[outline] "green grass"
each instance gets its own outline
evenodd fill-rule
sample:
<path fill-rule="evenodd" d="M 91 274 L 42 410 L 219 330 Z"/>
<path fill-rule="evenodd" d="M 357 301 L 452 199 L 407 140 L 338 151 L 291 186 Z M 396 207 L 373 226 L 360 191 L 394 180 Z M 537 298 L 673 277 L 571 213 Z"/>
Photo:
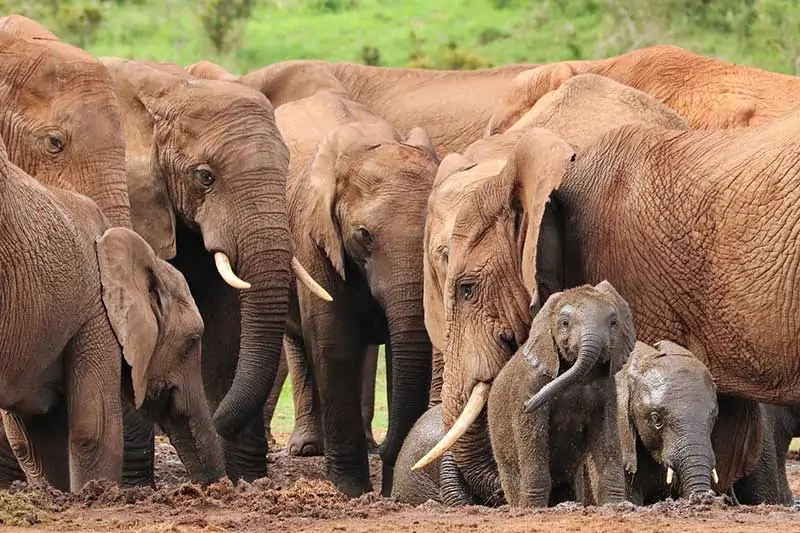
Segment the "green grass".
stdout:
<path fill-rule="evenodd" d="M 800 21 L 800 7 L 797 0 L 757 0 L 752 8 L 739 0 L 716 0 L 705 7 L 697 0 L 537 0 L 395 0 L 387 3 L 381 0 L 258 0 L 232 51 L 219 54 L 212 47 L 198 16 L 201 2 L 185 0 L 120 0 L 101 4 L 103 22 L 84 45 L 92 54 L 175 61 L 185 65 L 200 59 L 212 59 L 238 75 L 276 61 L 302 57 L 363 62 L 365 46 L 377 51 L 380 63 L 387 66 L 426 65 L 436 67 L 475 67 L 520 62 L 538 62 L 607 56 L 656 43 L 677 43 L 694 51 L 792 74 L 798 50 L 792 41 Z M 50 27 L 64 39 L 79 41 L 74 32 L 51 23 Z"/>
<path fill-rule="evenodd" d="M 388 410 L 385 385 L 386 379 L 384 347 L 381 346 L 379 352 L 375 397 L 375 407 L 372 427 L 375 439 L 379 441 L 385 434 L 388 424 Z M 294 409 L 292 397 L 291 379 L 286 379 L 272 422 L 271 430 L 274 435 L 280 433 L 291 433 L 294 425 Z"/>

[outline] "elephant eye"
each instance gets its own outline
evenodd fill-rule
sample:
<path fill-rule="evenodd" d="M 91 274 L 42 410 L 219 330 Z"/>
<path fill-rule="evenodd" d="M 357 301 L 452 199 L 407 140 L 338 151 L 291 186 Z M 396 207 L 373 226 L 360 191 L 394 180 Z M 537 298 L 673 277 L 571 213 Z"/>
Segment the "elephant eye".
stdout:
<path fill-rule="evenodd" d="M 458 293 L 461 298 L 466 301 L 470 301 L 474 298 L 476 291 L 477 287 L 477 283 L 473 281 L 463 281 L 458 284 Z"/>
<path fill-rule="evenodd" d="M 213 172 L 211 169 L 205 166 L 199 166 L 194 169 L 194 174 L 197 180 L 205 187 L 209 187 L 214 183 L 215 179 Z"/>
<path fill-rule="evenodd" d="M 193 355 L 198 349 L 200 345 L 201 337 L 199 334 L 192 334 L 187 340 L 185 346 L 184 352 L 185 356 L 189 357 Z"/>
<path fill-rule="evenodd" d="M 653 411 L 650 415 L 650 419 L 652 424 L 655 429 L 660 430 L 663 426 L 663 419 L 661 415 L 657 412 Z"/>
<path fill-rule="evenodd" d="M 564 328 L 568 328 L 570 324 L 569 318 L 563 317 L 559 320 L 559 323 L 560 327 Z"/>
<path fill-rule="evenodd" d="M 369 247 L 373 243 L 373 238 L 370 232 L 363 226 L 358 226 L 358 237 L 361 243 L 365 246 Z"/>
<path fill-rule="evenodd" d="M 65 146 L 65 143 L 63 135 L 60 132 L 54 131 L 48 133 L 45 137 L 45 146 L 48 152 L 55 154 L 62 152 Z"/>

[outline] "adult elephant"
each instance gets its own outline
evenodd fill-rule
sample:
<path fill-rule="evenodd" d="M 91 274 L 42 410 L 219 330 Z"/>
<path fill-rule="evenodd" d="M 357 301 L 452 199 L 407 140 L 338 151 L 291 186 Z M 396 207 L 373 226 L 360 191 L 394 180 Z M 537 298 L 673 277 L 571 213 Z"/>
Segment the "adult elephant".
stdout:
<path fill-rule="evenodd" d="M 287 444 L 288 454 L 298 456 L 315 456 L 324 454 L 324 441 L 319 401 L 313 381 L 313 374 L 308 371 L 308 363 L 294 358 L 293 363 L 294 370 L 291 375 L 295 420 L 293 431 Z M 374 449 L 377 445 L 374 439 L 371 426 L 374 413 L 376 370 L 377 372 L 378 346 L 371 345 L 365 350 L 364 363 L 362 368 L 361 399 L 362 420 L 368 447 Z M 289 362 L 286 357 L 282 357 L 271 392 L 264 407 L 264 427 L 269 443 L 273 440 L 271 433 L 271 423 L 286 379 L 289 375 Z M 213 62 L 202 60 L 184 68 L 188 73 L 199 78 L 228 81 L 239 81 L 238 78 Z M 391 399 L 391 381 L 389 377 L 387 385 L 387 396 Z"/>
<path fill-rule="evenodd" d="M 753 400 L 790 403 L 798 401 L 796 327 L 765 309 L 780 309 L 780 316 L 792 316 L 799 304 L 789 289 L 796 252 L 790 244 L 792 218 L 798 211 L 791 204 L 796 177 L 790 139 L 799 127 L 796 112 L 774 122 L 735 131 L 688 131 L 684 128 L 654 127 L 652 120 L 625 125 L 610 131 L 588 146 L 572 138 L 569 128 L 549 120 L 541 124 L 550 129 L 525 149 L 531 179 L 548 180 L 559 187 L 551 197 L 552 215 L 541 219 L 542 232 L 532 221 L 521 226 L 532 239 L 546 235 L 557 246 L 534 263 L 514 241 L 501 240 L 510 223 L 499 215 L 487 225 L 478 223 L 462 209 L 453 234 L 455 238 L 463 224 L 473 223 L 474 234 L 498 232 L 500 236 L 477 247 L 470 239 L 452 239 L 448 294 L 454 310 L 450 323 L 450 333 L 481 331 L 483 335 L 467 337 L 478 348 L 455 354 L 450 375 L 445 366 L 445 387 L 454 387 L 456 400 L 443 393 L 445 406 L 487 388 L 474 385 L 493 379 L 493 369 L 487 363 L 502 366 L 502 356 L 494 345 L 499 332 L 516 327 L 517 317 L 502 313 L 491 329 L 459 311 L 473 305 L 465 297 L 464 280 L 475 283 L 474 291 L 487 292 L 500 281 L 484 275 L 470 278 L 469 274 L 487 255 L 512 258 L 496 267 L 515 274 L 503 280 L 503 298 L 478 305 L 473 317 L 507 307 L 514 301 L 527 301 L 534 292 L 522 280 L 533 280 L 535 275 L 561 272 L 566 287 L 607 278 L 630 303 L 639 337 L 646 342 L 668 338 L 688 348 L 708 367 L 720 393 L 732 395 L 726 422 L 739 429 L 731 438 L 745 440 L 760 433 L 759 411 Z M 606 124 L 619 123 L 620 110 L 612 110 L 596 87 L 586 93 L 596 104 L 573 108 L 582 117 L 594 117 L 589 125 L 609 111 Z M 557 94 L 580 78 L 576 77 L 536 108 L 554 117 L 564 114 L 567 107 Z M 493 204 L 477 203 L 485 211 L 509 214 L 515 195 L 494 194 L 507 200 Z M 736 480 L 746 473 L 741 457 L 732 456 L 730 464 L 716 466 Z M 633 89 L 617 89 L 641 96 L 642 109 L 656 110 L 663 105 Z M 477 410 L 463 414 L 456 427 L 468 427 Z M 664 118 L 678 116 L 664 109 Z M 749 449 L 744 441 L 734 449 Z M 444 445 L 458 438 L 449 434 Z M 495 189 L 505 180 L 490 184 Z"/>
<path fill-rule="evenodd" d="M 329 62 L 314 60 L 292 60 L 269 65 L 241 77 L 242 82 L 261 91 L 278 107 L 287 102 L 310 96 L 323 89 L 364 105 L 400 131 L 407 132 L 416 126 L 426 129 L 439 155 L 462 150 L 481 137 L 498 99 L 504 94 L 517 74 L 538 66 L 531 63 L 468 71 L 461 71 L 376 67 L 344 62 Z"/>
<path fill-rule="evenodd" d="M 476 142 L 465 153 L 446 156 L 440 167 L 428 211 L 441 213 L 429 219 L 425 244 L 426 320 L 434 343 L 442 341 L 443 363 L 442 404 L 447 436 L 417 464 L 425 465 L 451 447 L 454 460 L 477 502 L 497 504 L 504 500 L 488 437 L 485 409 L 490 384 L 516 350 L 527 339 L 532 315 L 549 295 L 569 285 L 562 272 L 552 266 L 537 267 L 537 258 L 562 257 L 559 210 L 546 202 L 575 153 L 618 124 L 634 123 L 663 128 L 686 128 L 685 122 L 667 107 L 647 95 L 596 74 L 575 77 L 540 102 L 508 132 Z M 574 144 L 567 150 L 562 144 L 549 142 L 550 136 L 530 133 L 537 125 L 563 133 Z M 459 484 L 458 475 L 443 481 L 442 494 L 458 493 L 447 489 L 448 483 Z M 543 161 L 551 152 L 564 157 L 556 162 Z M 609 278 L 625 299 L 629 296 Z"/>
<path fill-rule="evenodd" d="M 310 359 L 321 405 L 325 452 L 329 475 L 338 488 L 350 497 L 371 491 L 359 391 L 364 352 L 370 345 L 385 344 L 392 381 L 388 432 L 381 449 L 384 494 L 389 494 L 395 460 L 407 432 L 425 409 L 430 378 L 431 347 L 424 325 L 422 298 L 422 239 L 426 201 L 439 161 L 426 133 L 417 127 L 404 137 L 363 106 L 324 91 L 314 96 L 287 104 L 275 110 L 278 126 L 292 152 L 287 192 L 292 235 L 297 255 L 335 298 L 328 303 L 312 298 L 308 290 L 299 290 L 287 331 L 285 349 L 294 373 L 304 374 L 303 362 Z"/>
<path fill-rule="evenodd" d="M 300 279 L 319 289 L 292 255 L 286 210 L 285 187 L 289 153 L 276 126 L 272 106 L 263 95 L 241 84 L 192 78 L 177 65 L 102 58 L 115 80 L 115 88 L 123 113 L 126 142 L 126 166 L 134 227 L 162 258 L 170 258 L 186 278 L 205 323 L 202 371 L 207 395 L 215 410 L 214 427 L 223 438 L 227 474 L 234 480 L 252 480 L 266 475 L 266 446 L 261 413 L 277 369 L 288 308 L 290 273 L 293 269 Z M 126 481 L 152 483 L 152 425 L 142 423 L 126 435 L 126 453 L 141 458 L 140 468 Z"/>
<path fill-rule="evenodd" d="M 772 120 L 790 111 L 800 103 L 800 78 L 736 64 L 699 55 L 674 45 L 658 45 L 639 49 L 617 56 L 596 60 L 554 62 L 519 74 L 512 82 L 503 98 L 499 100 L 488 126 L 488 134 L 503 132 L 520 118 L 545 94 L 556 89 L 573 76 L 590 73 L 604 76 L 647 93 L 677 111 L 693 129 L 708 129 L 752 126 Z"/>

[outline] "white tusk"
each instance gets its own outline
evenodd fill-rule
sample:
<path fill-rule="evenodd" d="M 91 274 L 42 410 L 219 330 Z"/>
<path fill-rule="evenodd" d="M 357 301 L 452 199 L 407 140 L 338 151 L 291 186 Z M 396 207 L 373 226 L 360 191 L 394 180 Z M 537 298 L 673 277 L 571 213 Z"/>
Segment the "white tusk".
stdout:
<path fill-rule="evenodd" d="M 719 479 L 718 474 L 715 468 L 713 468 L 711 472 L 712 476 L 712 478 L 715 484 L 719 484 Z"/>
<path fill-rule="evenodd" d="M 296 257 L 293 255 L 291 262 L 292 269 L 299 281 L 309 289 L 313 294 L 321 299 L 329 302 L 333 300 L 331 295 L 321 286 L 319 285 L 305 269 Z"/>
<path fill-rule="evenodd" d="M 485 382 L 478 382 L 473 389 L 467 403 L 459 417 L 444 437 L 424 456 L 410 469 L 414 471 L 427 466 L 442 455 L 465 433 L 480 414 L 487 401 L 490 390 L 490 385 Z"/>
<path fill-rule="evenodd" d="M 246 289 L 251 287 L 250 283 L 242 280 L 235 275 L 232 269 L 230 261 L 226 254 L 222 252 L 216 252 L 214 255 L 215 264 L 220 275 L 225 282 L 232 287 L 240 289 Z"/>
<path fill-rule="evenodd" d="M 666 482 L 669 486 L 672 484 L 674 472 L 672 468 L 668 467 L 667 469 Z"/>

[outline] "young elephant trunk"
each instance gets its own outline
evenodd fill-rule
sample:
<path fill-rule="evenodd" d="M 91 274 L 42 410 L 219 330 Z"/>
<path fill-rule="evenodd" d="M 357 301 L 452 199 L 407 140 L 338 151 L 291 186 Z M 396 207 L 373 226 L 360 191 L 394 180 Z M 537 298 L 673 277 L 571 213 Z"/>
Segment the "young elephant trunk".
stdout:
<path fill-rule="evenodd" d="M 573 366 L 563 374 L 547 384 L 536 394 L 524 403 L 524 412 L 532 412 L 565 390 L 586 377 L 597 362 L 602 351 L 607 344 L 603 342 L 600 335 L 587 331 L 581 338 L 579 354 Z"/>
<path fill-rule="evenodd" d="M 682 445 L 675 461 L 682 497 L 688 497 L 692 494 L 706 492 L 712 490 L 712 479 L 715 475 L 714 464 L 714 458 L 708 453 L 711 448 L 710 440 L 707 444 Z"/>

